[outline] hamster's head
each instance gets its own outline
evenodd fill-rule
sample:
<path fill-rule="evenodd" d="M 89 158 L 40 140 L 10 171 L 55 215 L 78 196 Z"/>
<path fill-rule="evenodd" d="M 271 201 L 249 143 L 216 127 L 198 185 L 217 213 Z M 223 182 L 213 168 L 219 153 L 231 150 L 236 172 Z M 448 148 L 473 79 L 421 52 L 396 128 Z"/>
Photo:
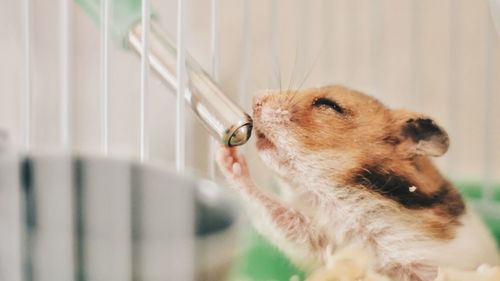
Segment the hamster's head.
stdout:
<path fill-rule="evenodd" d="M 265 91 L 253 99 L 254 124 L 259 154 L 265 163 L 279 175 L 287 178 L 305 175 L 312 177 L 319 176 L 323 173 L 333 176 L 338 173 L 361 166 L 369 160 L 388 158 L 398 161 L 411 158 L 417 155 L 440 156 L 447 151 L 449 143 L 447 133 L 431 119 L 421 114 L 402 110 L 391 110 L 373 98 L 356 91 L 340 86 L 330 86 L 321 88 L 307 89 L 296 92 L 288 91 Z"/>

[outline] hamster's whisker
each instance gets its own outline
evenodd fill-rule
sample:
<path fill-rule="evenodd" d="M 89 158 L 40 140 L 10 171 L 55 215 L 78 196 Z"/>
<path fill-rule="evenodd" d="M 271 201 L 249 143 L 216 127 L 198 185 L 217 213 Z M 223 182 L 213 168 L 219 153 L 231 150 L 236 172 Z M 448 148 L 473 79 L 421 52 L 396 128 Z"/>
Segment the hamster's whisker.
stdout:
<path fill-rule="evenodd" d="M 274 73 L 275 77 L 278 81 L 277 80 L 279 86 L 279 90 L 280 94 L 282 90 L 282 85 L 281 68 L 277 54 L 274 53 L 272 57 Z M 274 82 L 272 86 L 273 87 L 275 87 Z"/>
<path fill-rule="evenodd" d="M 287 89 L 290 90 L 293 84 L 293 80 L 294 80 L 297 67 L 297 63 L 299 54 L 299 40 L 297 37 L 296 44 L 294 62 L 290 75 L 290 78 Z"/>
<path fill-rule="evenodd" d="M 321 50 L 318 53 L 313 61 L 313 62 L 307 71 L 304 78 L 299 85 L 297 89 L 297 91 L 299 91 L 310 76 L 312 72 L 315 68 L 322 54 L 325 49 L 324 46 L 323 46 Z"/>
<path fill-rule="evenodd" d="M 304 100 L 306 98 L 304 97 L 297 98 L 298 95 L 292 95 L 292 97 L 293 97 L 297 100 L 292 104 L 290 106 L 291 108 L 295 108 L 297 105 L 298 104 Z"/>

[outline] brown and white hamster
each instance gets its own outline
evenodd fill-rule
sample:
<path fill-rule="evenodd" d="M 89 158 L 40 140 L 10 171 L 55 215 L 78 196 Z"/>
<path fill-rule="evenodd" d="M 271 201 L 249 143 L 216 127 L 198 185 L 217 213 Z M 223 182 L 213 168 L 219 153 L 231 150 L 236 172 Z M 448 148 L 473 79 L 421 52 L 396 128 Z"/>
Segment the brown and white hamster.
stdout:
<path fill-rule="evenodd" d="M 426 281 L 435 279 L 439 266 L 449 266 L 461 269 L 474 269 L 483 264 L 498 264 L 500 260 L 495 243 L 488 231 L 448 180 L 443 177 L 427 156 L 441 156 L 447 151 L 449 144 L 447 133 L 428 116 L 404 110 L 391 110 L 373 98 L 340 85 L 297 91 L 268 91 L 253 100 L 253 113 L 257 147 L 261 158 L 282 181 L 291 196 L 284 199 L 256 187 L 251 178 L 244 157 L 237 154 L 235 148 L 221 148 L 218 159 L 219 165 L 226 177 L 240 192 L 248 204 L 257 229 L 279 248 L 295 263 L 308 272 L 323 265 L 325 249 L 339 249 L 347 245 L 357 244 L 370 251 L 375 258 L 375 270 L 396 280 Z"/>

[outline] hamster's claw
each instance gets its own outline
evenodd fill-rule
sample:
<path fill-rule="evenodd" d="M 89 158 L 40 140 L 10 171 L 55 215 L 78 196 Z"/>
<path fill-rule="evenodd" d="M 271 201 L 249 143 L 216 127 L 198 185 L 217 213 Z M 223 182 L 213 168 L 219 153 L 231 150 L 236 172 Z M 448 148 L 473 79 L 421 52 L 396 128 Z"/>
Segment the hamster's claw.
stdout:
<path fill-rule="evenodd" d="M 217 161 L 219 166 L 221 170 L 224 175 L 228 180 L 238 182 L 248 177 L 249 176 L 247 164 L 245 158 L 241 155 L 237 155 L 236 148 L 232 147 L 231 148 L 225 147 L 221 147 L 218 154 Z"/>

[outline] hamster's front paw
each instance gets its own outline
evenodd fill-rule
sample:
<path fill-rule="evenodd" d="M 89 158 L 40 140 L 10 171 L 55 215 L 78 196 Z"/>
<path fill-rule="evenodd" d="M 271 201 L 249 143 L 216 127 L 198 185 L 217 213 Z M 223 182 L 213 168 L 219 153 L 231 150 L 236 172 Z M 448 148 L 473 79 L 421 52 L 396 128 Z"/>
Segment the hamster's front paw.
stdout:
<path fill-rule="evenodd" d="M 243 155 L 238 155 L 235 147 L 221 147 L 218 154 L 217 160 L 219 167 L 228 181 L 239 184 L 244 183 L 249 180 L 249 176 L 248 167 L 245 159 Z"/>

